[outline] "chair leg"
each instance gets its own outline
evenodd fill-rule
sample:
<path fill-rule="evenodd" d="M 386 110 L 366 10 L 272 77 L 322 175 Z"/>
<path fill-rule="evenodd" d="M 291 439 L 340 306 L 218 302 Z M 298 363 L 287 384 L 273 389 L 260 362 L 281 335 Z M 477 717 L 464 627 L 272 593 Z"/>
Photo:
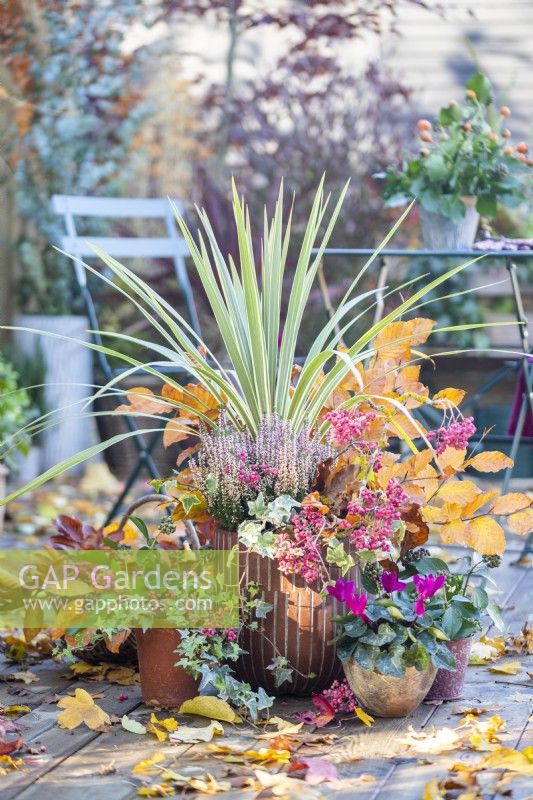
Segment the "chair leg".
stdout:
<path fill-rule="evenodd" d="M 141 472 L 145 471 L 151 478 L 155 479 L 160 477 L 160 473 L 156 466 L 152 456 L 153 449 L 162 436 L 159 431 L 151 435 L 148 445 L 142 445 L 138 447 L 139 454 L 139 458 L 126 483 L 123 489 L 106 518 L 105 525 L 108 525 L 115 516 L 123 504 L 125 499 Z"/>

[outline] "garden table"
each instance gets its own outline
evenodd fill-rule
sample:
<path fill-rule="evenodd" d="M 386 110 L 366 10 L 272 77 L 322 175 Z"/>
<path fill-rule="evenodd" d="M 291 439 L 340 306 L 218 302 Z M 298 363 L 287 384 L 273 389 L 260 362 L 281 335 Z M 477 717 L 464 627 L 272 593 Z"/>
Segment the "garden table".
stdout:
<path fill-rule="evenodd" d="M 116 721 L 107 732 L 93 731 L 83 725 L 71 732 L 58 727 L 56 700 L 79 686 L 98 696 L 95 702 L 111 715 L 145 719 L 149 710 L 142 706 L 138 686 L 75 679 L 66 665 L 47 660 L 28 666 L 39 680 L 30 684 L 0 681 L 0 704 L 25 704 L 32 710 L 20 718 L 23 738 L 35 751 L 27 766 L 0 776 L 0 797 L 4 800 L 76 800 L 95 797 L 134 800 L 139 785 L 161 782 L 161 770 L 150 777 L 132 777 L 132 766 L 160 752 L 163 758 L 160 764 L 188 777 L 208 772 L 218 781 L 247 768 L 215 756 L 207 744 L 177 745 L 157 741 L 153 736 L 128 733 Z M 533 744 L 533 728 L 531 718 L 531 682 L 526 676 L 533 671 L 533 656 L 511 654 L 488 666 L 468 667 L 463 699 L 449 703 L 423 704 L 405 719 L 377 719 L 370 729 L 353 717 L 332 722 L 320 730 L 307 725 L 296 752 L 297 756 L 318 758 L 334 762 L 343 786 L 325 783 L 313 788 L 303 782 L 297 798 L 323 797 L 338 800 L 418 800 L 438 794 L 424 794 L 424 788 L 429 781 L 446 777 L 451 764 L 479 762 L 486 753 L 454 749 L 438 754 L 425 751 L 423 740 L 414 751 L 400 742 L 413 731 L 422 735 L 460 726 L 461 710 L 483 707 L 480 722 L 498 714 L 506 723 L 500 747 L 522 749 Z M 519 632 L 529 611 L 532 570 L 517 564 L 518 548 L 512 537 L 498 576 L 505 623 L 514 634 Z M 253 737 L 262 732 L 251 726 L 224 724 L 224 737 L 217 737 L 216 743 L 256 750 L 269 744 Z M 291 721 L 291 713 L 310 709 L 311 700 L 286 698 L 277 701 L 272 713 Z M 531 798 L 531 778 L 515 776 L 509 786 L 513 800 Z M 252 800 L 258 792 L 236 788 L 218 795 L 223 800 Z M 518 674 L 490 673 L 491 666 L 500 668 L 510 661 L 520 661 Z M 0 678 L 25 668 L 29 665 L 8 663 L 0 660 Z M 497 775 L 493 773 L 484 800 L 503 796 L 494 792 Z M 186 724 L 206 725 L 207 719 L 179 717 Z M 280 764 L 263 767 L 270 774 L 278 773 L 285 768 Z M 188 791 L 186 795 L 175 794 L 198 800 L 209 795 Z"/>

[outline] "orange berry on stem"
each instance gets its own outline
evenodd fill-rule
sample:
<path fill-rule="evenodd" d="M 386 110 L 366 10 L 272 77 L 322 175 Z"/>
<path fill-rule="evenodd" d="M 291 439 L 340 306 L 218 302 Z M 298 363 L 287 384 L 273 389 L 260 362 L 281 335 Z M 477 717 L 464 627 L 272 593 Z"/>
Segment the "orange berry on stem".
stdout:
<path fill-rule="evenodd" d="M 503 148 L 503 154 L 509 156 L 511 156 L 513 153 L 513 149 L 511 146 L 507 146 Z"/>
<path fill-rule="evenodd" d="M 506 117 L 510 115 L 511 114 L 511 110 L 506 106 L 502 106 L 499 111 L 500 115 L 504 117 Z"/>
<path fill-rule="evenodd" d="M 526 142 L 520 142 L 516 145 L 516 149 L 518 153 L 524 154 L 528 152 L 529 148 Z"/>
<path fill-rule="evenodd" d="M 422 132 L 431 130 L 432 127 L 431 122 L 425 119 L 421 119 L 417 122 L 417 126 L 418 130 Z"/>
<path fill-rule="evenodd" d="M 425 132 L 420 133 L 419 137 L 422 141 L 426 142 L 430 142 L 432 141 L 432 137 L 430 133 L 425 131 Z"/>
<path fill-rule="evenodd" d="M 477 95 L 475 91 L 470 89 L 469 88 L 466 92 L 466 95 L 467 99 L 474 100 L 478 99 L 477 98 Z"/>

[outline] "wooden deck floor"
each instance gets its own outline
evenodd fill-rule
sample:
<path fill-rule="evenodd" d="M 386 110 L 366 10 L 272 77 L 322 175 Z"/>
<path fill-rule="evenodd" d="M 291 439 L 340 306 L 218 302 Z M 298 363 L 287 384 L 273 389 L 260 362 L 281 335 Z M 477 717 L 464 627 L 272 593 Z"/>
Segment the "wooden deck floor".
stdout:
<path fill-rule="evenodd" d="M 221 781 L 234 776 L 232 788 L 218 796 L 227 800 L 257 798 L 257 789 L 235 788 L 243 767 L 212 756 L 206 745 L 173 745 L 157 743 L 153 736 L 137 736 L 122 729 L 118 722 L 106 733 L 96 733 L 83 726 L 71 732 L 57 727 L 57 695 L 63 695 L 79 686 L 102 695 L 95 701 L 111 715 L 147 716 L 136 687 L 72 680 L 65 666 L 48 660 L 30 666 L 40 680 L 22 688 L 20 683 L 0 682 L 0 705 L 25 704 L 33 710 L 20 718 L 23 739 L 34 749 L 30 765 L 0 777 L 0 799 L 9 800 L 74 800 L 80 798 L 107 798 L 122 800 L 137 797 L 142 780 L 131 775 L 132 766 L 158 752 L 165 756 L 161 764 L 187 776 L 209 773 Z M 451 764 L 478 762 L 484 754 L 461 749 L 439 754 L 412 751 L 399 741 L 413 730 L 426 733 L 434 729 L 455 728 L 459 723 L 458 709 L 483 706 L 489 709 L 486 715 L 499 714 L 507 726 L 502 735 L 502 747 L 522 749 L 533 744 L 530 716 L 532 693 L 527 673 L 533 671 L 532 657 L 514 655 L 506 660 L 520 660 L 523 666 L 517 675 L 494 675 L 485 667 L 469 667 L 463 700 L 446 704 L 421 706 L 407 719 L 379 720 L 369 729 L 356 720 L 342 721 L 314 731 L 311 726 L 298 748 L 298 755 L 325 759 L 336 764 L 340 782 L 312 786 L 302 781 L 281 795 L 286 797 L 373 800 L 423 800 L 445 796 L 424 789 L 431 780 L 444 778 Z M 513 564 L 520 551 L 511 549 L 499 574 L 506 623 L 511 632 L 519 632 L 531 605 L 531 569 Z M 516 777 L 500 791 L 512 791 L 512 795 L 499 794 L 494 788 L 498 774 L 493 772 L 483 794 L 467 796 L 489 798 L 510 797 L 520 800 L 533 797 L 532 778 Z M 261 732 L 250 726 L 224 724 L 225 733 L 216 743 L 239 746 L 246 742 L 251 750 L 266 745 L 254 737 Z M 286 719 L 295 711 L 310 708 L 310 700 L 278 700 L 274 713 Z M 0 675 L 13 671 L 13 664 L 1 663 Z M 267 767 L 269 773 L 281 773 L 285 767 Z M 186 797 L 206 797 L 192 790 Z M 206 724 L 198 719 L 189 719 L 188 724 Z M 274 796 L 267 789 L 259 797 Z"/>

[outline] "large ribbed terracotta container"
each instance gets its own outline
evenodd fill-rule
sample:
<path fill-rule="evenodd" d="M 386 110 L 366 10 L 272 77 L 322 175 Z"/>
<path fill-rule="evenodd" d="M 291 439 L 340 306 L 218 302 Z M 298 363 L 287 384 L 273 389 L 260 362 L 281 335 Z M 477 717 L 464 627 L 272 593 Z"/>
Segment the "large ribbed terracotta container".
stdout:
<path fill-rule="evenodd" d="M 273 605 L 273 610 L 263 619 L 258 621 L 258 630 L 243 629 L 238 643 L 248 652 L 237 661 L 235 671 L 240 679 L 248 682 L 255 688 L 262 686 L 269 694 L 307 696 L 330 686 L 332 681 L 342 677 L 342 666 L 336 656 L 335 646 L 327 643 L 335 637 L 333 617 L 344 612 L 335 599 L 328 597 L 325 601 L 320 595 L 318 589 L 311 588 L 298 576 L 284 576 L 279 570 L 275 561 L 241 549 L 239 558 L 243 590 L 250 581 L 261 584 L 265 601 Z M 295 670 L 292 683 L 285 682 L 279 689 L 275 687 L 272 671 L 267 668 L 278 654 L 286 657 Z M 218 530 L 215 535 L 215 549 L 230 549 L 236 544 L 236 534 Z"/>

